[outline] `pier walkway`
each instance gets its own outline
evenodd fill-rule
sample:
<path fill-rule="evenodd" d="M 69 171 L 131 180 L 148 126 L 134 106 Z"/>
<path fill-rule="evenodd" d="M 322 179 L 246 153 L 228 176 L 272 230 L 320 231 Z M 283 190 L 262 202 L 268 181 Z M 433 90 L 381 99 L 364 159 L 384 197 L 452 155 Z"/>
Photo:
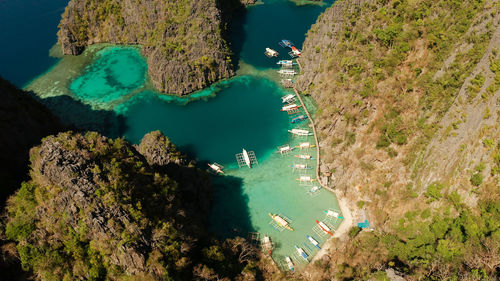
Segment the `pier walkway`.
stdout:
<path fill-rule="evenodd" d="M 317 132 L 314 121 L 303 101 L 301 95 L 296 88 L 294 83 L 293 89 L 301 104 L 305 112 L 311 123 L 312 128 L 316 146 L 316 175 L 318 182 L 322 187 L 336 195 L 340 209 L 344 218 L 341 223 L 339 227 L 335 230 L 333 238 L 334 237 L 338 238 L 347 236 L 350 227 L 354 224 L 353 216 L 351 212 L 347 198 L 340 193 L 324 184 L 320 176 L 320 149 Z M 333 246 L 330 239 L 323 246 L 321 250 L 316 254 L 312 260 L 313 261 L 320 259 L 323 255 L 327 254 L 329 248 Z M 299 68 L 299 74 L 300 72 L 301 66 L 298 58 L 297 61 Z"/>

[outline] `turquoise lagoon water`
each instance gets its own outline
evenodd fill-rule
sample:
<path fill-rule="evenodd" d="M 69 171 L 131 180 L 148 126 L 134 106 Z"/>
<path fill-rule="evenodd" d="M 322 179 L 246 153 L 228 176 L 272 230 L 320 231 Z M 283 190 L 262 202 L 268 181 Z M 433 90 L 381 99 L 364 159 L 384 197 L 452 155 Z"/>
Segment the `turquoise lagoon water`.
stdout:
<path fill-rule="evenodd" d="M 291 116 L 279 110 L 282 106 L 280 97 L 288 93 L 271 77 L 266 76 L 270 67 L 275 67 L 276 59 L 270 60 L 263 55 L 264 47 L 269 46 L 283 53 L 284 59 L 287 52 L 276 44 L 280 39 L 288 38 L 301 46 L 306 31 L 327 5 L 305 5 L 297 6 L 294 2 L 273 0 L 249 8 L 247 14 L 233 30 L 232 40 L 240 61 L 259 70 L 255 75 L 238 75 L 187 97 L 174 97 L 155 93 L 148 84 L 146 63 L 136 47 L 110 46 L 96 52 L 91 61 L 77 77 L 69 78 L 63 96 L 80 102 L 85 109 L 75 117 L 71 106 L 68 110 L 61 109 L 65 103 L 58 102 L 58 96 L 51 101 L 65 118 L 91 119 L 106 112 L 97 127 L 89 127 L 102 132 L 108 132 L 109 127 L 116 127 L 111 136 L 122 135 L 137 144 L 145 133 L 155 130 L 161 130 L 184 152 L 197 159 L 202 166 L 207 162 L 217 162 L 225 166 L 226 175 L 214 177 L 215 187 L 213 209 L 210 218 L 211 229 L 222 237 L 247 236 L 248 232 L 256 232 L 270 236 L 276 246 L 272 256 L 281 264 L 285 255 L 290 255 L 297 264 L 302 263 L 295 253 L 294 245 L 298 245 L 312 256 L 317 251 L 307 242 L 306 235 L 310 235 L 323 242 L 327 237 L 320 232 L 315 233 L 316 219 L 323 220 L 327 209 L 339 209 L 335 195 L 323 190 L 313 196 L 307 192 L 312 186 L 301 186 L 296 179 L 300 176 L 289 167 L 294 163 L 299 163 L 294 156 L 298 151 L 286 156 L 275 153 L 278 146 L 285 144 L 296 145 L 304 141 L 314 142 L 314 138 L 304 139 L 292 138 L 286 130 L 296 127 L 308 128 L 308 121 L 298 126 L 290 123 Z M 238 168 L 234 155 L 243 148 L 255 152 L 260 163 L 252 168 Z M 268 213 L 278 213 L 289 218 L 295 231 L 284 230 L 280 231 L 273 227 Z M 310 161 L 308 175 L 314 177 L 315 161 Z M 315 155 L 315 149 L 300 152 Z M 45 77 L 63 77 L 49 73 Z M 337 226 L 341 221 L 332 221 L 332 225 Z"/>

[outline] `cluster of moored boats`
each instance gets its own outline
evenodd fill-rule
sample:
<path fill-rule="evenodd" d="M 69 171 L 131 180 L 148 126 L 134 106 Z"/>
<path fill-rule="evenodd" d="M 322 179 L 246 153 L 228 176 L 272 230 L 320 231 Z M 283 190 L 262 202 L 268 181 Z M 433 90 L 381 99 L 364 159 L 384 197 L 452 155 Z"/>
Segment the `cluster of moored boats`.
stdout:
<path fill-rule="evenodd" d="M 285 87 L 289 87 L 293 86 L 293 82 L 290 78 L 299 73 L 293 67 L 298 64 L 292 60 L 280 60 L 276 63 L 282 67 L 278 72 L 281 76 L 289 79 L 282 79 L 282 83 Z M 288 53 L 292 59 L 295 58 L 300 57 L 301 51 L 296 47 L 294 45 L 290 40 L 284 39 L 278 43 L 281 47 L 291 49 Z M 279 56 L 279 52 L 266 46 L 264 54 L 268 57 L 271 58 Z"/>
<path fill-rule="evenodd" d="M 295 146 L 285 145 L 279 147 L 277 152 L 284 155 L 298 148 L 301 152 L 293 157 L 304 161 L 301 163 L 294 163 L 290 165 L 291 169 L 302 171 L 312 170 L 314 168 L 306 162 L 316 159 L 304 151 L 316 146 L 307 141 L 304 141 Z M 281 111 L 286 112 L 290 115 L 292 124 L 299 124 L 308 119 L 308 116 L 300 114 L 301 105 L 296 103 L 296 96 L 293 94 L 287 94 L 281 98 L 284 105 L 282 106 Z M 295 245 L 296 256 L 285 256 L 285 262 L 290 271 L 295 272 L 294 259 L 302 259 L 309 263 L 309 253 L 305 251 L 311 248 L 304 243 L 305 248 Z M 285 229 L 290 231 L 294 231 L 291 220 L 285 216 L 280 214 L 269 213 L 274 227 L 281 231 Z M 236 157 L 240 166 L 248 166 L 250 169 L 256 159 L 253 153 L 244 149 Z M 298 73 L 292 68 L 298 63 L 291 60 L 280 60 L 276 63 L 283 68 L 278 72 L 282 75 L 294 75 Z M 284 48 L 291 48 L 289 53 L 292 58 L 300 56 L 301 52 L 288 40 L 282 40 L 279 44 Z M 306 137 L 314 135 L 308 129 L 293 128 L 287 131 L 294 136 L 301 137 Z M 261 241 L 262 249 L 270 255 L 272 254 L 273 244 L 269 236 L 265 235 Z M 315 220 L 318 226 L 315 231 L 319 235 L 319 230 L 333 237 L 333 232 L 329 226 L 323 221 Z M 302 184 L 310 185 L 317 180 L 311 176 L 302 174 L 296 180 Z M 321 249 L 320 243 L 313 235 L 305 235 L 306 241 L 315 248 L 319 250 Z M 224 167 L 217 163 L 209 163 L 208 166 L 214 172 L 220 174 L 224 174 Z M 269 57 L 277 57 L 280 53 L 270 48 L 266 48 L 265 54 Z M 321 188 L 320 184 L 310 187 L 307 193 L 311 195 L 316 194 Z M 328 216 L 331 211 L 325 211 Z"/>
<path fill-rule="evenodd" d="M 298 255 L 298 257 L 302 258 L 305 262 L 309 262 L 309 254 L 302 248 L 297 245 L 294 245 L 295 249 Z M 316 222 L 321 230 L 327 234 L 331 236 L 333 236 L 332 230 L 324 222 L 316 220 Z M 321 249 L 320 244 L 314 237 L 310 235 L 306 235 L 306 238 L 309 243 L 319 250 Z M 285 256 L 285 261 L 290 271 L 294 272 L 295 270 L 295 266 L 291 257 L 289 256 Z M 329 209 L 328 212 L 332 212 Z"/>
<path fill-rule="evenodd" d="M 293 58 L 300 57 L 301 53 L 301 50 L 300 50 L 296 47 L 294 45 L 290 40 L 284 39 L 278 43 L 281 47 L 286 48 L 290 48 L 290 50 L 288 53 L 292 59 Z M 266 47 L 265 50 L 264 54 L 268 57 L 276 57 L 280 54 L 276 50 Z M 281 60 L 278 64 L 283 64 Z M 292 64 L 291 61 L 290 64 Z"/>

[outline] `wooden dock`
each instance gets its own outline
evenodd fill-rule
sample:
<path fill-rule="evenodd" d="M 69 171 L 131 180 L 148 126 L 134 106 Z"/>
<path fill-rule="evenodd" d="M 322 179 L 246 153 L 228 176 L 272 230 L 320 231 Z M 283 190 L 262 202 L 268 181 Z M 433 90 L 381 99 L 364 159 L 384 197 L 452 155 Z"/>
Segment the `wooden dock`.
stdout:
<path fill-rule="evenodd" d="M 311 123 L 312 128 L 316 146 L 316 177 L 318 181 L 319 184 L 324 188 L 334 193 L 335 194 L 334 190 L 330 188 L 324 184 L 323 183 L 320 176 L 320 150 L 319 143 L 314 121 L 311 116 L 305 104 L 302 99 L 301 95 L 298 91 L 294 85 L 293 89 L 301 104 L 305 112 Z M 301 66 L 298 58 L 297 61 L 300 70 Z"/>

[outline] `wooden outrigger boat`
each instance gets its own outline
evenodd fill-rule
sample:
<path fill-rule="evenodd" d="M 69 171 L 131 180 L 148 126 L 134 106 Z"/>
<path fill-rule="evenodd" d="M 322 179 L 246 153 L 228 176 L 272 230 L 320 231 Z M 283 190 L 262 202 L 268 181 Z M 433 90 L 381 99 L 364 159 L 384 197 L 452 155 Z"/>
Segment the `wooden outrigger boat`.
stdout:
<path fill-rule="evenodd" d="M 284 48 L 286 47 L 290 48 L 294 45 L 290 40 L 284 39 L 282 40 L 280 41 L 282 42 L 277 43 Z"/>
<path fill-rule="evenodd" d="M 314 186 L 307 192 L 312 195 L 313 194 L 320 190 L 322 188 L 319 186 Z"/>
<path fill-rule="evenodd" d="M 293 46 L 291 46 L 291 51 L 292 49 L 293 54 L 295 54 L 295 55 L 300 57 L 301 53 L 301 51 L 295 47 Z"/>
<path fill-rule="evenodd" d="M 305 254 L 305 251 L 301 248 L 296 245 L 295 246 L 295 247 L 298 253 L 302 258 L 308 262 L 309 262 L 308 260 L 308 256 L 306 252 Z"/>
<path fill-rule="evenodd" d="M 282 111 L 290 111 L 295 110 L 301 107 L 301 105 L 293 104 L 288 104 L 290 105 L 283 106 L 281 110 Z"/>
<path fill-rule="evenodd" d="M 312 167 L 308 166 L 305 164 L 294 164 L 290 166 L 290 167 L 294 169 L 307 170 L 312 169 Z"/>
<path fill-rule="evenodd" d="M 291 121 L 291 123 L 299 123 L 303 121 L 308 118 L 308 117 L 304 115 L 300 115 L 296 117 L 294 117 Z"/>
<path fill-rule="evenodd" d="M 276 72 L 280 73 L 278 74 L 287 75 L 296 75 L 298 74 L 295 70 L 291 69 L 282 69 Z"/>
<path fill-rule="evenodd" d="M 290 257 L 288 256 L 285 257 L 286 264 L 287 263 L 288 267 L 292 273 L 293 271 L 294 273 L 294 265 Z"/>
<path fill-rule="evenodd" d="M 304 154 L 300 154 L 298 155 L 293 155 L 297 158 L 307 160 L 312 160 L 315 159 L 311 157 L 311 155 Z"/>
<path fill-rule="evenodd" d="M 324 223 L 320 221 L 316 220 L 316 222 L 322 230 L 331 236 L 333 236 L 333 234 L 330 228 Z"/>
<path fill-rule="evenodd" d="M 219 164 L 214 162 L 215 163 L 210 164 L 210 163 L 208 164 L 209 168 L 211 168 L 214 172 L 222 174 L 224 174 L 224 171 L 221 169 L 225 168 L 223 166 Z"/>
<path fill-rule="evenodd" d="M 251 163 L 248 153 L 244 148 L 242 152 L 243 153 L 243 157 L 246 164 L 250 169 L 251 167 Z"/>
<path fill-rule="evenodd" d="M 286 146 L 279 147 L 277 152 L 281 154 L 284 154 L 290 152 L 295 148 L 293 147 L 292 147 L 289 145 L 284 145 Z"/>
<path fill-rule="evenodd" d="M 313 133 L 308 131 L 309 130 L 297 129 L 292 129 L 287 131 L 295 135 L 302 136 L 309 136 L 313 135 Z"/>
<path fill-rule="evenodd" d="M 325 212 L 326 216 L 335 217 L 335 218 L 339 218 L 343 219 L 342 215 L 341 217 L 340 215 L 337 211 L 329 210 L 327 210 L 323 211 Z"/>
<path fill-rule="evenodd" d="M 295 63 L 291 60 L 281 60 L 276 63 L 279 65 L 280 65 L 285 68 L 291 68 L 298 63 Z"/>
<path fill-rule="evenodd" d="M 306 237 L 310 242 L 312 244 L 317 248 L 320 249 L 322 248 L 320 247 L 318 241 L 316 240 L 312 237 L 308 235 L 306 235 Z"/>
<path fill-rule="evenodd" d="M 290 94 L 286 95 L 282 97 L 281 98 L 283 103 L 286 103 L 291 102 L 295 100 L 295 95 L 293 94 Z"/>
<path fill-rule="evenodd" d="M 264 54 L 268 57 L 270 58 L 272 57 L 276 57 L 280 54 L 277 51 L 270 48 L 266 47 L 265 52 Z"/>
<path fill-rule="evenodd" d="M 299 146 L 295 146 L 298 148 L 303 149 L 310 148 L 314 148 L 315 146 L 316 145 L 312 145 L 308 142 L 302 142 L 304 143 L 300 143 Z"/>
<path fill-rule="evenodd" d="M 271 240 L 269 236 L 265 235 L 263 239 L 262 240 L 262 246 L 264 250 L 267 250 L 269 255 L 272 255 L 272 250 L 273 246 Z"/>
<path fill-rule="evenodd" d="M 273 214 L 269 213 L 269 216 L 279 225 L 291 231 L 293 231 L 293 229 L 286 220 L 277 214 Z"/>
<path fill-rule="evenodd" d="M 316 180 L 310 177 L 312 176 L 299 176 L 301 177 L 296 179 L 299 180 L 301 182 L 312 182 Z"/>

